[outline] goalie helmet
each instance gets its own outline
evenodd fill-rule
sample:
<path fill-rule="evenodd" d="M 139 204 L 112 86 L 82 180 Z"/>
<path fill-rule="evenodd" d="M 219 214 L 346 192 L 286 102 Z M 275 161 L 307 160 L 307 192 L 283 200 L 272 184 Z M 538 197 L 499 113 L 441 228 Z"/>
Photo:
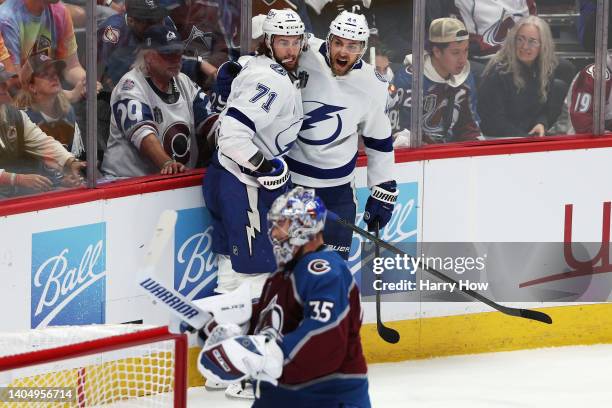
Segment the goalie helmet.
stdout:
<path fill-rule="evenodd" d="M 263 23 L 262 29 L 263 31 L 265 44 L 270 51 L 273 58 L 275 59 L 272 44 L 274 35 L 296 36 L 301 35 L 303 39 L 302 42 L 302 48 L 304 48 L 304 40 L 305 26 L 298 14 L 290 9 L 285 9 L 281 10 L 275 9 L 271 9 L 268 13 Z"/>
<path fill-rule="evenodd" d="M 268 233 L 276 260 L 279 267 L 289 262 L 294 256 L 295 250 L 312 240 L 324 227 L 327 211 L 322 201 L 314 194 L 314 190 L 299 186 L 277 198 L 272 205 L 267 217 L 268 223 Z M 282 228 L 287 235 L 283 240 L 273 237 L 272 232 L 274 228 Z M 283 227 L 279 226 L 286 220 L 290 220 L 288 225 Z"/>

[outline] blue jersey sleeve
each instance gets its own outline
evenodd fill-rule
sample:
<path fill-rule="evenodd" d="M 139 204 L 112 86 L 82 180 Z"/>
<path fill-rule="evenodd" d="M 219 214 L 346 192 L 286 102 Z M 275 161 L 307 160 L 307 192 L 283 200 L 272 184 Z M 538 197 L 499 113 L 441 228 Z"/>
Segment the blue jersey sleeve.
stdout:
<path fill-rule="evenodd" d="M 194 115 L 194 125 L 197 130 L 203 122 L 211 115 L 211 106 L 209 98 L 199 87 L 192 102 L 192 104 Z"/>
<path fill-rule="evenodd" d="M 412 73 L 409 67 L 403 66 L 395 76 L 394 81 L 398 95 L 399 117 L 399 129 L 411 129 L 411 117 L 412 83 Z"/>
<path fill-rule="evenodd" d="M 144 124 L 155 124 L 151 108 L 147 104 L 135 99 L 121 99 L 114 103 L 112 107 L 112 112 L 116 123 L 118 127 L 125 136 L 129 138 L 134 131 Z"/>

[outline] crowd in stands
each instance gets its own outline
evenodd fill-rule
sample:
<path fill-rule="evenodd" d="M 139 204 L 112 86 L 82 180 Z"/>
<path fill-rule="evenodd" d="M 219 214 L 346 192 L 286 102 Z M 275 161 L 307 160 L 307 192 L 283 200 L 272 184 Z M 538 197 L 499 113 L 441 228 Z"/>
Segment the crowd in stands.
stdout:
<path fill-rule="evenodd" d="M 504 137 L 521 137 L 592 132 L 593 52 L 595 45 L 595 0 L 564 1 L 528 0 L 427 0 L 425 7 L 426 33 L 422 131 L 424 144 L 473 141 Z M 202 2 L 182 0 L 97 0 L 97 147 L 98 163 L 92 163 L 104 177 L 119 178 L 157 173 L 172 174 L 206 163 L 215 128 L 214 120 L 220 109 L 216 70 L 225 62 L 239 59 L 240 0 L 221 0 Z M 58 186 L 73 187 L 83 183 L 87 142 L 83 132 L 85 120 L 86 72 L 77 48 L 76 32 L 85 28 L 85 0 L 3 0 L 0 5 L 0 116 L 8 121 L 0 121 L 0 199 L 45 191 Z M 331 21 L 342 9 L 365 14 L 371 29 L 370 49 L 364 57 L 390 85 L 388 108 L 396 148 L 411 146 L 412 70 L 412 1 L 396 0 L 276 0 L 273 8 L 292 8 L 300 14 L 308 32 L 325 39 Z M 558 30 L 548 24 L 546 9 L 558 14 L 560 8 L 574 16 L 576 43 L 588 57 L 578 62 L 559 55 L 557 40 Z M 253 0 L 253 15 L 264 14 L 271 8 L 269 1 Z M 262 34 L 254 18 L 253 39 Z M 134 123 L 145 121 L 146 125 L 132 131 Z M 159 110 L 158 99 L 171 108 Z"/>

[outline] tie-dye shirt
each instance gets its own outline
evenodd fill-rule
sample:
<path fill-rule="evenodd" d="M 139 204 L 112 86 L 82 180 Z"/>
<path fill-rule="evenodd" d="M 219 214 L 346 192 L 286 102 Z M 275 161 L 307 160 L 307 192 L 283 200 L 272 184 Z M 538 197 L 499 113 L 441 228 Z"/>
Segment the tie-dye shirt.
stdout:
<path fill-rule="evenodd" d="M 71 17 L 65 5 L 60 2 L 46 6 L 40 16 L 35 16 L 26 8 L 23 0 L 6 0 L 0 7 L 0 31 L 13 61 L 16 66 L 22 65 L 29 56 L 34 54 L 43 53 L 54 59 L 65 59 L 78 51 Z"/>

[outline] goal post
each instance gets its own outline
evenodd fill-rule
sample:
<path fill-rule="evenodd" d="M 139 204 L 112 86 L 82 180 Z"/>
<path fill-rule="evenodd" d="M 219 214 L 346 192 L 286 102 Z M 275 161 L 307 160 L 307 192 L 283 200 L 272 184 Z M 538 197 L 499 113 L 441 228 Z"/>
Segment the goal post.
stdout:
<path fill-rule="evenodd" d="M 109 404 L 116 406 L 163 406 L 186 407 L 187 385 L 187 362 L 188 344 L 186 335 L 171 333 L 167 327 L 144 327 L 140 325 L 96 325 L 86 326 L 51 327 L 19 333 L 0 333 L 0 387 L 25 389 L 70 389 L 75 396 L 67 406 L 103 406 Z M 37 403 L 37 395 L 27 401 Z M 42 401 L 40 406 L 49 406 Z"/>

